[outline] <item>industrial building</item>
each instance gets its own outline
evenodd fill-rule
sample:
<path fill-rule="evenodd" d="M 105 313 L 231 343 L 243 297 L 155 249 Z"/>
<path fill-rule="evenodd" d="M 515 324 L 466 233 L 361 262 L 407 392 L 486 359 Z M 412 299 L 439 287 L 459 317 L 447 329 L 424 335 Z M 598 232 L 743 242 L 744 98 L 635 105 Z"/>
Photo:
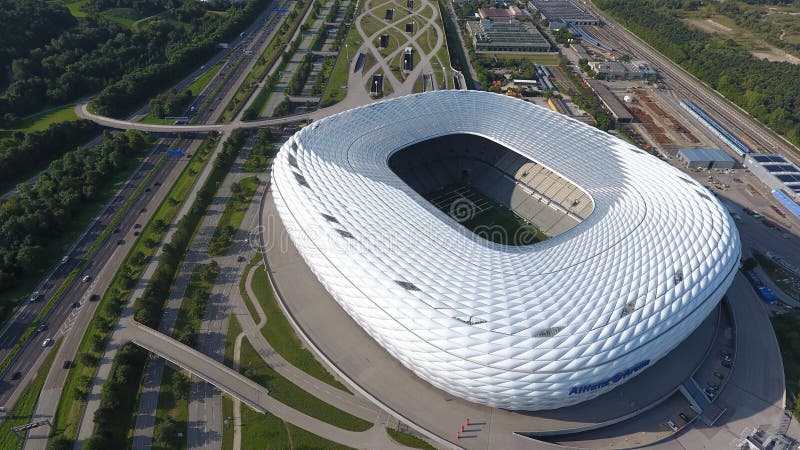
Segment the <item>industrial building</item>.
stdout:
<path fill-rule="evenodd" d="M 578 7 L 574 4 L 566 0 L 531 0 L 528 4 L 529 9 L 540 12 L 542 18 L 551 21 L 559 21 L 567 24 L 580 25 L 597 25 L 601 24 L 598 18 Z"/>
<path fill-rule="evenodd" d="M 724 151 L 720 149 L 699 148 L 688 148 L 678 150 L 678 159 L 689 168 L 710 169 L 731 169 L 735 167 L 736 161 L 732 158 Z"/>
<path fill-rule="evenodd" d="M 634 117 L 621 101 L 602 83 L 596 80 L 588 80 L 587 83 L 599 98 L 603 104 L 609 111 L 617 122 L 622 123 L 629 123 L 634 121 Z"/>
<path fill-rule="evenodd" d="M 494 22 L 510 22 L 514 20 L 531 20 L 532 18 L 529 12 L 522 10 L 516 6 L 511 6 L 508 8 L 479 8 L 476 15 L 479 19 L 486 20 L 490 20 Z"/>
<path fill-rule="evenodd" d="M 621 79 L 625 80 L 640 79 L 646 79 L 658 76 L 657 70 L 650 65 L 647 61 L 640 60 L 622 61 L 616 61 L 589 61 L 588 64 L 597 74 L 608 80 L 614 80 Z"/>
<path fill-rule="evenodd" d="M 467 21 L 468 28 L 472 37 L 473 46 L 476 52 L 507 52 L 532 53 L 549 52 L 551 48 L 550 44 L 531 23 L 515 21 L 507 22 L 494 22 L 490 20 Z"/>
<path fill-rule="evenodd" d="M 800 200 L 800 169 L 782 156 L 777 154 L 749 154 L 745 156 L 745 166 L 764 183 L 772 189 L 785 192 L 791 196 L 795 201 Z"/>
<path fill-rule="evenodd" d="M 556 113 L 513 98 L 487 92 L 442 90 L 395 98 L 326 117 L 302 129 L 283 144 L 271 168 L 273 197 L 280 219 L 301 257 L 342 309 L 387 352 L 426 383 L 467 401 L 510 410 L 553 409 L 586 402 L 646 372 L 696 330 L 716 308 L 738 272 L 741 247 L 735 224 L 725 208 L 698 183 L 624 141 Z M 466 228 L 463 222 L 487 211 L 457 190 L 441 189 L 456 184 L 480 192 L 536 226 L 550 238 L 544 242 L 518 246 L 493 244 L 483 232 Z"/>

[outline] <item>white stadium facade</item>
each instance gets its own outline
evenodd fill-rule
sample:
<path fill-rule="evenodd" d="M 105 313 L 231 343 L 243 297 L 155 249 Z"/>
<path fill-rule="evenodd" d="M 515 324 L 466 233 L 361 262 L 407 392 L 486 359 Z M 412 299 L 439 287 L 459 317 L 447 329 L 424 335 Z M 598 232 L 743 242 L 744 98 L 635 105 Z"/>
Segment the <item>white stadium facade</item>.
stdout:
<path fill-rule="evenodd" d="M 623 141 L 570 118 L 518 99 L 477 91 L 437 91 L 388 100 L 327 117 L 302 129 L 284 144 L 272 167 L 272 187 L 280 219 L 304 260 L 336 301 L 369 335 L 417 376 L 446 392 L 476 403 L 514 410 L 553 409 L 585 401 L 610 390 L 646 370 L 690 335 L 718 304 L 733 280 L 741 254 L 738 233 L 727 211 L 705 188 L 669 165 Z M 496 244 L 459 223 L 462 214 L 479 214 L 469 197 L 457 198 L 446 211 L 429 202 L 430 194 L 451 185 L 467 185 L 503 205 L 547 235 L 548 239 L 529 245 Z"/>

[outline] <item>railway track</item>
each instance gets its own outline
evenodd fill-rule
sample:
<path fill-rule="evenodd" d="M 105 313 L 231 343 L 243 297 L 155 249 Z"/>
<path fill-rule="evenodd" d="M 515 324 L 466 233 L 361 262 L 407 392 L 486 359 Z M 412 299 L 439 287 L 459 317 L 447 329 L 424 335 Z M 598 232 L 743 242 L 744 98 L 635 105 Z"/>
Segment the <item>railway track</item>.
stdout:
<path fill-rule="evenodd" d="M 743 137 L 752 143 L 755 151 L 759 152 L 780 153 L 796 163 L 800 163 L 800 155 L 797 148 L 787 141 L 767 129 L 742 109 L 728 100 L 677 65 L 629 31 L 607 17 L 603 12 L 590 3 L 586 3 L 588 9 L 602 19 L 607 25 L 603 27 L 596 27 L 591 31 L 597 33 L 599 38 L 612 41 L 619 50 L 641 57 L 656 67 L 667 84 L 682 97 L 693 101 L 710 114 L 722 125 L 741 138 Z"/>

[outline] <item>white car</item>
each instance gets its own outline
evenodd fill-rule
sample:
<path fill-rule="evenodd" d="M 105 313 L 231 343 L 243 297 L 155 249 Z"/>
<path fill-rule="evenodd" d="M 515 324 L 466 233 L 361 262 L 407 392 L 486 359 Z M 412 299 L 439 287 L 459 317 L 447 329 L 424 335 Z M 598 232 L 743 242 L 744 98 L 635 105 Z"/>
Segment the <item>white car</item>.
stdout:
<path fill-rule="evenodd" d="M 89 282 L 91 280 L 91 276 L 87 275 L 82 278 L 83 283 L 84 282 Z"/>
<path fill-rule="evenodd" d="M 62 264 L 66 263 L 69 259 L 69 257 L 68 256 L 64 256 L 64 258 L 63 256 L 60 262 L 62 263 L 60 264 Z"/>
<path fill-rule="evenodd" d="M 51 338 L 47 338 L 43 341 L 42 346 L 43 347 L 47 347 L 51 345 L 53 341 L 53 339 Z"/>
<path fill-rule="evenodd" d="M 31 295 L 29 301 L 31 302 L 29 303 L 34 303 L 38 301 L 41 296 L 41 295 L 38 291 L 34 291 Z"/>

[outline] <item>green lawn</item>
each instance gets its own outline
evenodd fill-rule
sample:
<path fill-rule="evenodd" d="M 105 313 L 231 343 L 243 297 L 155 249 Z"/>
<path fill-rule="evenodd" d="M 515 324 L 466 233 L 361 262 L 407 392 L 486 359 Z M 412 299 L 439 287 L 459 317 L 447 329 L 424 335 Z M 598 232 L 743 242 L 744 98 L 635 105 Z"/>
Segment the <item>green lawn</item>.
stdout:
<path fill-rule="evenodd" d="M 127 28 L 131 29 L 136 21 L 143 17 L 137 11 L 132 8 L 112 8 L 101 12 L 100 16 L 117 23 Z"/>
<path fill-rule="evenodd" d="M 26 118 L 16 127 L 0 130 L 1 131 L 19 131 L 28 132 L 44 130 L 54 123 L 80 120 L 74 110 L 74 104 L 70 104 L 52 109 L 47 111 L 30 116 Z"/>
<path fill-rule="evenodd" d="M 349 414 L 323 401 L 300 388 L 279 374 L 267 364 L 255 350 L 246 338 L 242 341 L 240 372 L 249 378 L 267 388 L 270 396 L 281 402 L 310 416 L 340 428 L 352 431 L 364 431 L 372 427 L 372 423 Z"/>
<path fill-rule="evenodd" d="M 210 263 L 201 265 L 196 267 L 192 274 L 177 316 L 173 336 L 181 342 L 189 346 L 194 347 L 199 329 L 206 310 L 207 304 L 215 281 L 219 273 L 219 265 L 213 261 Z"/>
<path fill-rule="evenodd" d="M 62 5 L 66 7 L 74 17 L 79 18 L 87 17 L 88 13 L 81 10 L 81 8 L 89 2 L 89 0 L 80 0 L 72 2 L 63 2 Z"/>
<path fill-rule="evenodd" d="M 225 207 L 214 233 L 209 243 L 208 250 L 209 255 L 216 256 L 224 254 L 230 248 L 236 233 L 240 226 L 245 214 L 251 203 L 259 184 L 259 179 L 255 176 L 243 179 L 232 186 L 232 195 Z"/>
<path fill-rule="evenodd" d="M 154 431 L 154 439 L 152 449 L 157 450 L 182 450 L 187 448 L 186 438 L 188 426 L 188 402 L 190 383 L 189 378 L 184 374 L 166 366 L 163 373 L 159 394 Z M 180 438 L 176 433 L 182 433 L 184 437 Z"/>
<path fill-rule="evenodd" d="M 347 392 L 345 387 L 332 376 L 314 357 L 310 351 L 306 349 L 283 314 L 277 303 L 263 265 L 256 270 L 252 280 L 252 288 L 267 318 L 267 323 L 261 331 L 264 336 L 273 348 L 285 359 L 293 365 L 318 379 Z M 258 320 L 256 315 L 254 320 Z"/>
<path fill-rule="evenodd" d="M 203 89 L 211 80 L 217 73 L 229 57 L 225 57 L 216 64 L 204 72 L 193 81 L 187 88 L 195 96 L 199 95 Z"/>
<path fill-rule="evenodd" d="M 321 107 L 329 106 L 339 102 L 345 98 L 347 91 L 351 59 L 358 56 L 357 49 L 363 44 L 355 25 L 350 27 L 345 39 L 344 44 L 340 47 L 338 56 L 326 89 L 320 104 Z M 354 16 L 358 17 L 359 11 L 355 11 Z M 363 1 L 359 7 L 363 9 Z M 348 21 L 348 17 L 345 17 L 344 21 Z"/>
<path fill-rule="evenodd" d="M 455 185 L 427 194 L 426 198 L 438 208 L 456 220 L 463 226 L 487 240 L 504 245 L 529 245 L 546 239 L 547 236 L 518 216 L 513 211 L 489 198 L 477 190 L 467 185 Z M 457 189 L 461 192 L 460 196 L 448 195 Z M 440 199 L 447 197 L 446 201 Z"/>
<path fill-rule="evenodd" d="M 75 366 L 66 379 L 62 395 L 53 422 L 54 435 L 61 436 L 69 440 L 74 440 L 85 403 L 85 397 L 77 394 L 85 387 L 86 379 L 90 380 L 96 371 L 99 359 L 102 355 L 107 337 L 112 325 L 117 319 L 121 306 L 127 303 L 132 287 L 141 275 L 150 257 L 168 229 L 165 225 L 173 222 L 183 202 L 188 195 L 198 175 L 209 159 L 218 138 L 210 136 L 195 153 L 191 161 L 183 171 L 154 215 L 151 221 L 147 223 L 117 272 L 110 286 L 101 299 L 99 308 L 85 332 L 78 349 L 78 354 L 88 356 L 77 358 Z"/>
<path fill-rule="evenodd" d="M 245 289 L 246 279 L 247 274 L 249 274 L 253 267 L 262 262 L 263 258 L 260 250 L 253 259 L 249 263 L 243 272 L 244 274 L 240 280 L 239 288 L 243 299 L 245 299 L 245 304 L 249 313 L 256 323 L 260 320 L 253 303 L 255 300 L 250 298 Z"/>
<path fill-rule="evenodd" d="M 50 350 L 50 354 L 45 359 L 36 376 L 33 380 L 23 391 L 15 405 L 11 408 L 7 405 L 8 413 L 7 419 L 0 424 L 0 441 L 3 449 L 21 448 L 23 443 L 22 435 L 14 434 L 10 428 L 28 423 L 35 409 L 36 403 L 54 359 L 62 340 L 59 338 Z"/>
<path fill-rule="evenodd" d="M 236 338 L 242 331 L 241 325 L 235 315 L 231 315 L 226 336 L 226 341 L 224 353 L 224 364 L 230 367 L 233 367 L 235 343 Z"/>
<path fill-rule="evenodd" d="M 387 432 L 392 439 L 401 444 L 409 447 L 430 450 L 435 450 L 435 448 L 427 442 L 415 436 L 397 431 L 391 428 L 387 428 Z"/>

